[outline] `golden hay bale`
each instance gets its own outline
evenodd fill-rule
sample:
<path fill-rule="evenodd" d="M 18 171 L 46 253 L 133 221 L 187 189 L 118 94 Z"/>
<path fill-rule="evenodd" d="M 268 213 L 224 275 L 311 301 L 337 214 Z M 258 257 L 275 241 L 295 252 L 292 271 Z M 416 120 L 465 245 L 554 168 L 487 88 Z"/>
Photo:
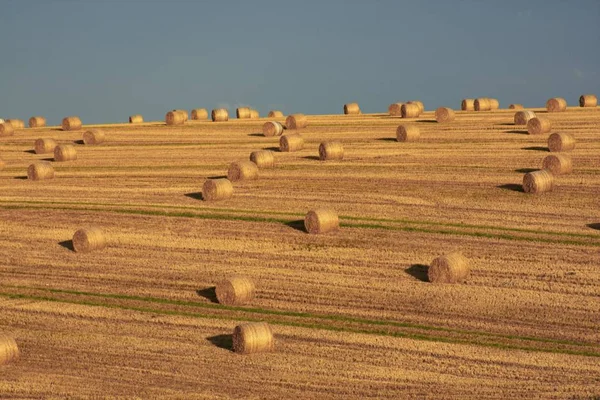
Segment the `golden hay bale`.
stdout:
<path fill-rule="evenodd" d="M 406 103 L 401 106 L 401 114 L 402 118 L 414 118 L 418 117 L 421 113 L 420 108 L 417 104 Z"/>
<path fill-rule="evenodd" d="M 277 110 L 271 110 L 270 112 L 269 110 L 268 117 L 271 118 L 280 118 L 284 117 L 284 115 L 281 111 Z"/>
<path fill-rule="evenodd" d="M 207 109 L 203 108 L 197 108 L 191 110 L 191 119 L 194 120 L 207 120 L 208 118 L 208 113 Z"/>
<path fill-rule="evenodd" d="M 219 109 L 213 109 L 211 113 L 211 118 L 213 122 L 223 122 L 228 121 L 229 117 L 229 114 L 227 109 L 221 108 Z"/>
<path fill-rule="evenodd" d="M 46 119 L 42 116 L 34 116 L 28 119 L 30 120 L 28 121 L 29 125 L 30 128 L 34 128 L 45 127 L 46 125 Z"/>
<path fill-rule="evenodd" d="M 0 365 L 5 365 L 18 360 L 20 356 L 20 352 L 14 338 L 5 334 L 0 334 Z"/>
<path fill-rule="evenodd" d="M 550 133 L 552 125 L 550 120 L 545 118 L 535 117 L 530 119 L 527 123 L 527 129 L 529 134 L 539 134 Z"/>
<path fill-rule="evenodd" d="M 83 138 L 84 144 L 89 145 L 96 145 L 102 143 L 105 139 L 105 135 L 104 131 L 96 129 L 92 129 L 85 132 L 84 131 Z"/>
<path fill-rule="evenodd" d="M 59 162 L 72 161 L 77 160 L 77 151 L 73 145 L 69 145 L 63 144 L 64 145 L 59 145 L 55 147 L 54 152 L 54 160 Z"/>
<path fill-rule="evenodd" d="M 273 136 L 279 136 L 283 133 L 284 129 L 283 125 L 281 123 L 274 121 L 269 121 L 264 123 L 262 128 L 263 132 L 263 135 L 268 137 Z"/>
<path fill-rule="evenodd" d="M 208 201 L 222 200 L 227 199 L 232 197 L 233 193 L 233 187 L 232 182 L 225 178 L 221 178 L 219 179 L 207 179 L 204 183 L 202 192 L 203 200 Z"/>
<path fill-rule="evenodd" d="M 536 117 L 536 114 L 532 111 L 527 110 L 525 111 L 517 111 L 514 115 L 514 124 L 517 125 L 527 125 L 528 121 Z"/>
<path fill-rule="evenodd" d="M 280 152 L 292 152 L 302 150 L 304 146 L 304 139 L 298 134 L 288 134 L 280 137 Z"/>
<path fill-rule="evenodd" d="M 542 168 L 550 171 L 554 175 L 562 175 L 571 173 L 573 170 L 572 161 L 571 157 L 565 154 L 553 154 L 545 157 L 542 164 Z"/>
<path fill-rule="evenodd" d="M 238 107 L 236 110 L 236 117 L 239 119 L 249 119 L 251 116 L 251 109 L 248 107 Z"/>
<path fill-rule="evenodd" d="M 492 98 L 488 98 L 490 104 L 490 108 L 491 110 L 495 110 L 499 109 L 499 101 L 496 99 Z"/>
<path fill-rule="evenodd" d="M 184 122 L 187 122 L 189 119 L 189 114 L 187 110 L 179 109 L 175 109 L 171 111 L 177 112 L 182 114 L 184 118 Z"/>
<path fill-rule="evenodd" d="M 518 104 L 515 103 L 511 104 L 510 104 L 508 108 L 511 109 L 524 109 L 524 106 L 522 104 Z"/>
<path fill-rule="evenodd" d="M 286 125 L 287 129 L 299 129 L 304 128 L 308 126 L 308 122 L 307 117 L 303 114 L 290 114 L 286 119 Z"/>
<path fill-rule="evenodd" d="M 272 331 L 269 325 L 263 322 L 253 322 L 238 325 L 234 329 L 232 337 L 233 351 L 240 354 L 248 354 L 273 351 L 275 345 Z"/>
<path fill-rule="evenodd" d="M 553 188 L 554 178 L 551 172 L 547 170 L 543 169 L 543 170 L 534 171 L 525 174 L 523 178 L 523 184 L 522 186 L 525 193 L 541 193 L 549 191 L 552 191 Z"/>
<path fill-rule="evenodd" d="M 408 101 L 407 104 L 416 104 L 419 108 L 419 114 L 421 114 L 425 111 L 423 102 L 415 100 L 413 101 Z"/>
<path fill-rule="evenodd" d="M 244 180 L 249 180 L 258 179 L 258 167 L 254 162 L 250 161 L 238 161 L 230 164 L 227 175 L 227 178 L 232 182 Z"/>
<path fill-rule="evenodd" d="M 255 293 L 255 286 L 253 281 L 247 277 L 234 276 L 217 284 L 215 290 L 217 299 L 220 304 L 236 306 L 247 304 L 253 300 Z"/>
<path fill-rule="evenodd" d="M 417 140 L 420 136 L 420 130 L 418 126 L 414 124 L 403 124 L 398 126 L 396 133 L 397 139 L 398 142 L 402 142 L 413 141 Z"/>
<path fill-rule="evenodd" d="M 10 123 L 13 127 L 15 129 L 23 129 L 25 128 L 25 124 L 23 120 L 17 119 L 8 119 L 4 122 Z"/>
<path fill-rule="evenodd" d="M 435 117 L 438 123 L 444 123 L 453 121 L 455 118 L 455 114 L 453 110 L 449 108 L 443 107 L 439 107 L 435 112 Z"/>
<path fill-rule="evenodd" d="M 388 109 L 388 113 L 393 116 L 401 116 L 401 108 L 404 103 L 393 103 L 389 105 Z"/>
<path fill-rule="evenodd" d="M 329 141 L 327 142 L 322 142 L 319 147 L 319 157 L 321 161 L 332 160 L 342 160 L 344 155 L 344 149 L 342 143 L 337 141 Z"/>
<path fill-rule="evenodd" d="M 446 255 L 435 258 L 432 262 L 428 270 L 428 278 L 431 283 L 460 283 L 465 281 L 468 276 L 470 271 L 468 259 L 459 252 L 453 252 Z"/>
<path fill-rule="evenodd" d="M 143 116 L 139 114 L 134 114 L 136 115 L 131 115 L 129 118 L 129 123 L 135 124 L 138 123 L 143 123 L 144 121 Z M 166 121 L 168 118 L 168 116 L 166 116 Z"/>
<path fill-rule="evenodd" d="M 546 107 L 548 112 L 561 112 L 566 111 L 567 107 L 567 103 L 565 99 L 563 98 L 555 97 L 557 98 L 552 98 L 547 101 L 546 103 Z"/>
<path fill-rule="evenodd" d="M 0 137 L 6 136 L 10 136 L 14 134 L 14 129 L 13 125 L 10 122 L 0 123 Z"/>
<path fill-rule="evenodd" d="M 250 119 L 258 119 L 260 118 L 260 114 L 257 110 L 253 109 L 251 109 L 250 112 Z"/>
<path fill-rule="evenodd" d="M 306 215 L 304 221 L 304 225 L 307 232 L 311 234 L 321 234 L 338 230 L 339 228 L 339 219 L 337 213 L 333 209 L 323 208 L 309 211 Z"/>
<path fill-rule="evenodd" d="M 56 141 L 54 139 L 46 138 L 40 138 L 35 140 L 34 145 L 34 149 L 36 154 L 40 154 L 53 153 L 54 150 L 57 145 Z"/>
<path fill-rule="evenodd" d="M 167 125 L 180 125 L 185 123 L 185 118 L 184 114 L 176 110 L 175 111 L 171 111 L 167 112 L 165 117 L 165 121 Z"/>
<path fill-rule="evenodd" d="M 79 252 L 88 252 L 96 250 L 100 250 L 106 247 L 106 239 L 104 233 L 100 228 L 96 227 L 89 227 L 87 228 L 83 228 L 76 231 L 73 236 L 72 241 L 74 251 Z"/>
<path fill-rule="evenodd" d="M 28 179 L 36 181 L 37 180 L 43 180 L 50 179 L 54 178 L 54 171 L 53 167 L 50 163 L 45 161 L 37 162 L 30 164 L 27 171 Z"/>
<path fill-rule="evenodd" d="M 345 115 L 357 115 L 361 114 L 360 106 L 356 103 L 348 103 L 344 105 L 343 110 Z"/>
<path fill-rule="evenodd" d="M 548 147 L 551 152 L 561 152 L 570 151 L 574 149 L 576 144 L 575 138 L 571 135 L 567 133 L 554 133 L 549 136 L 548 141 Z"/>
<path fill-rule="evenodd" d="M 250 161 L 257 165 L 258 168 L 273 168 L 275 164 L 274 157 L 274 152 L 267 150 L 258 150 L 260 151 L 255 151 L 250 154 Z"/>
<path fill-rule="evenodd" d="M 78 130 L 82 128 L 82 123 L 79 117 L 75 116 L 69 116 L 62 119 L 62 130 L 66 131 L 73 130 Z"/>
<path fill-rule="evenodd" d="M 476 98 L 474 102 L 474 110 L 477 111 L 490 111 L 492 106 L 489 98 Z"/>
<path fill-rule="evenodd" d="M 579 99 L 580 108 L 581 107 L 596 107 L 598 103 L 597 97 L 595 95 L 591 94 L 587 94 L 585 95 L 581 95 Z"/>
<path fill-rule="evenodd" d="M 461 110 L 466 111 L 473 111 L 474 109 L 474 104 L 475 100 L 470 98 L 466 99 L 463 99 L 461 103 Z"/>

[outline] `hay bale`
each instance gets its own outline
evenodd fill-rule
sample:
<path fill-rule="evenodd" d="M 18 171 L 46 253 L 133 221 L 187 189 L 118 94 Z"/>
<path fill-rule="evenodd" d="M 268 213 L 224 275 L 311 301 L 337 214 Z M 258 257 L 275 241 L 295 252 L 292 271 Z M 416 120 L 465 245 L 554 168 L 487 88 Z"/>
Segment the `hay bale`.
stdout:
<path fill-rule="evenodd" d="M 27 175 L 29 180 L 35 180 L 33 181 L 41 180 L 54 179 L 54 171 L 53 167 L 49 162 L 45 161 L 39 161 L 41 162 L 36 162 L 28 166 Z"/>
<path fill-rule="evenodd" d="M 288 134 L 280 137 L 280 152 L 293 152 L 298 151 L 303 149 L 304 143 L 304 139 L 298 134 Z"/>
<path fill-rule="evenodd" d="M 228 170 L 227 177 L 231 182 L 234 182 L 244 180 L 251 180 L 258 179 L 258 167 L 254 162 L 250 161 L 240 161 L 231 163 Z"/>
<path fill-rule="evenodd" d="M 105 135 L 104 131 L 96 129 L 92 129 L 85 132 L 84 131 L 83 138 L 84 144 L 89 145 L 96 145 L 102 143 L 105 139 Z"/>
<path fill-rule="evenodd" d="M 597 97 L 595 95 L 591 94 L 580 95 L 579 101 L 580 107 L 596 107 L 598 103 Z"/>
<path fill-rule="evenodd" d="M 270 112 L 269 110 L 268 117 L 271 118 L 280 118 L 284 117 L 284 115 L 281 111 L 277 110 L 271 110 Z"/>
<path fill-rule="evenodd" d="M 418 118 L 421 112 L 420 107 L 416 104 L 406 103 L 401 106 L 401 114 L 402 118 Z"/>
<path fill-rule="evenodd" d="M 304 225 L 307 232 L 311 234 L 322 234 L 338 230 L 339 228 L 339 219 L 337 213 L 333 209 L 325 208 L 321 208 L 309 211 L 306 215 L 304 221 Z"/>
<path fill-rule="evenodd" d="M 515 110 L 520 109 L 518 110 L 523 109 L 524 109 L 524 106 L 522 104 L 518 104 L 515 103 L 511 104 L 510 104 L 508 108 L 511 109 Z"/>
<path fill-rule="evenodd" d="M 474 110 L 477 111 L 490 111 L 492 106 L 489 98 L 476 98 L 474 102 Z"/>
<path fill-rule="evenodd" d="M 344 149 L 342 143 L 337 141 L 329 141 L 327 142 L 322 142 L 319 147 L 319 157 L 321 161 L 334 160 L 342 160 L 344 155 Z"/>
<path fill-rule="evenodd" d="M 438 123 L 445 123 L 453 121 L 455 118 L 455 114 L 453 110 L 449 108 L 443 107 L 439 107 L 435 112 L 435 117 Z"/>
<path fill-rule="evenodd" d="M 194 120 L 207 120 L 208 118 L 208 111 L 204 108 L 197 108 L 191 110 L 191 119 Z"/>
<path fill-rule="evenodd" d="M 470 98 L 466 99 L 463 99 L 461 103 L 461 110 L 466 111 L 472 111 L 476 108 L 474 108 L 474 104 L 475 100 Z"/>
<path fill-rule="evenodd" d="M 407 104 L 416 104 L 419 108 L 419 115 L 423 113 L 425 111 L 423 102 L 415 100 L 416 101 L 408 101 Z"/>
<path fill-rule="evenodd" d="M 393 103 L 389 105 L 388 109 L 388 113 L 393 116 L 401 116 L 401 108 L 404 103 Z"/>
<path fill-rule="evenodd" d="M 104 233 L 100 228 L 96 227 L 90 227 L 77 230 L 74 234 L 72 240 L 74 252 L 80 252 L 84 253 L 102 249 L 106 247 L 106 239 Z"/>
<path fill-rule="evenodd" d="M 258 168 L 273 168 L 275 164 L 274 157 L 274 152 L 267 150 L 261 150 L 259 151 L 255 151 L 250 154 L 250 161 L 257 165 Z"/>
<path fill-rule="evenodd" d="M 53 153 L 55 148 L 57 144 L 55 140 L 50 138 L 40 138 L 35 140 L 34 145 L 34 150 L 36 154 L 40 154 Z"/>
<path fill-rule="evenodd" d="M 0 170 L 1 170 L 6 166 L 6 162 L 0 158 Z"/>
<path fill-rule="evenodd" d="M 250 112 L 250 119 L 258 119 L 260 118 L 260 114 L 257 110 L 253 109 L 251 109 Z"/>
<path fill-rule="evenodd" d="M 536 117 L 536 114 L 532 111 L 526 110 L 528 111 L 517 111 L 514 115 L 514 124 L 517 125 L 527 125 L 529 121 L 530 120 Z"/>
<path fill-rule="evenodd" d="M 5 120 L 1 118 L 0 119 L 0 124 L 5 123 Z"/>
<path fill-rule="evenodd" d="M 360 115 L 361 111 L 359 105 L 356 103 L 348 103 L 344 105 L 343 110 L 345 115 Z"/>
<path fill-rule="evenodd" d="M 414 124 L 402 124 L 397 127 L 396 136 L 398 142 L 402 142 L 413 141 L 418 140 L 420 136 L 420 130 L 418 126 Z"/>
<path fill-rule="evenodd" d="M 286 128 L 289 129 L 299 129 L 304 128 L 308 126 L 308 122 L 307 117 L 303 114 L 290 114 L 286 119 Z"/>
<path fill-rule="evenodd" d="M 213 109 L 211 113 L 211 118 L 213 122 L 224 122 L 228 121 L 229 117 L 229 114 L 227 109 L 221 108 L 219 109 Z"/>
<path fill-rule="evenodd" d="M 4 122 L 6 123 L 10 123 L 12 125 L 14 129 L 23 129 L 25 128 L 25 124 L 23 120 L 17 119 L 8 119 Z"/>
<path fill-rule="evenodd" d="M 5 123 L 0 123 L 0 137 L 11 136 L 14 134 L 14 129 L 13 125 L 9 122 L 3 122 Z"/>
<path fill-rule="evenodd" d="M 550 191 L 553 189 L 554 178 L 551 172 L 548 170 L 541 170 L 530 172 L 525 174 L 523 178 L 523 182 L 522 186 L 525 193 L 531 193 L 535 194 Z"/>
<path fill-rule="evenodd" d="M 547 101 L 546 103 L 546 107 L 548 112 L 561 112 L 566 111 L 567 107 L 567 103 L 565 99 L 563 98 L 555 97 L 557 98 L 552 98 Z"/>
<path fill-rule="evenodd" d="M 18 348 L 17 344 L 13 337 L 9 336 L 5 334 L 0 334 L 0 365 L 5 365 L 14 362 L 18 360 L 20 356 L 20 352 Z"/>
<path fill-rule="evenodd" d="M 166 113 L 165 120 L 166 125 L 181 125 L 185 123 L 185 118 L 184 114 L 176 110 L 172 111 L 170 111 Z"/>
<path fill-rule="evenodd" d="M 249 354 L 272 351 L 275 345 L 272 331 L 269 325 L 263 322 L 253 322 L 238 325 L 234 329 L 232 337 L 233 351 L 240 354 Z"/>
<path fill-rule="evenodd" d="M 30 117 L 28 123 L 30 128 L 36 128 L 45 127 L 46 125 L 46 119 L 42 116 L 32 116 L 34 117 Z"/>
<path fill-rule="evenodd" d="M 184 118 L 184 122 L 187 122 L 189 119 L 189 114 L 187 110 L 181 109 L 175 109 L 171 111 L 177 112 L 182 114 Z"/>
<path fill-rule="evenodd" d="M 79 117 L 75 116 L 69 116 L 62 119 L 62 131 L 78 130 L 82 128 L 82 123 Z"/>
<path fill-rule="evenodd" d="M 264 123 L 262 128 L 263 134 L 263 135 L 267 137 L 274 136 L 279 136 L 283 134 L 284 128 L 282 124 L 278 122 L 274 121 L 269 121 Z"/>
<path fill-rule="evenodd" d="M 575 147 L 575 138 L 571 135 L 567 133 L 554 133 L 549 136 L 548 141 L 548 147 L 551 152 L 564 152 L 573 150 Z"/>
<path fill-rule="evenodd" d="M 217 299 L 220 304 L 235 306 L 247 304 L 253 300 L 255 293 L 255 287 L 254 283 L 250 278 L 235 276 L 220 282 L 216 286 L 215 290 Z"/>
<path fill-rule="evenodd" d="M 495 110 L 499 109 L 499 101 L 496 99 L 492 98 L 488 98 L 490 104 L 490 108 L 491 110 Z"/>
<path fill-rule="evenodd" d="M 239 119 L 249 119 L 251 116 L 251 109 L 248 107 L 238 107 L 236 110 L 236 117 Z"/>
<path fill-rule="evenodd" d="M 221 178 L 219 179 L 207 179 L 204 183 L 202 192 L 203 200 L 208 201 L 222 200 L 227 199 L 232 197 L 233 193 L 233 187 L 232 182 L 225 178 Z"/>
<path fill-rule="evenodd" d="M 542 168 L 550 171 L 554 175 L 560 175 L 569 174 L 573 172 L 572 160 L 570 156 L 566 154 L 553 154 L 545 157 L 542 164 Z"/>
<path fill-rule="evenodd" d="M 73 145 L 64 144 L 62 145 L 57 145 L 54 150 L 54 161 L 61 162 L 69 161 L 73 161 L 77 159 L 77 151 Z"/>
<path fill-rule="evenodd" d="M 129 116 L 129 123 L 135 124 L 144 122 L 143 116 L 139 114 L 137 114 Z M 170 124 L 167 122 L 169 117 L 167 116 L 165 117 L 167 124 Z"/>
<path fill-rule="evenodd" d="M 431 283 L 460 283 L 465 281 L 469 274 L 470 270 L 468 259 L 460 252 L 453 252 L 446 255 L 435 258 L 432 262 L 428 270 L 428 278 Z"/>
<path fill-rule="evenodd" d="M 527 129 L 529 134 L 539 134 L 550 133 L 552 125 L 550 120 L 545 118 L 535 117 L 530 119 L 527 123 Z"/>

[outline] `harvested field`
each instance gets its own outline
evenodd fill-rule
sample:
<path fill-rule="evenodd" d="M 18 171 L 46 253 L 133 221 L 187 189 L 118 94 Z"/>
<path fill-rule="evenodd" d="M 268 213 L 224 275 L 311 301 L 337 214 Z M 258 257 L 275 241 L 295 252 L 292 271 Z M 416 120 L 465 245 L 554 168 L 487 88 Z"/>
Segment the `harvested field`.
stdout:
<path fill-rule="evenodd" d="M 39 137 L 57 138 L 56 127 L 45 127 L 0 138 L 0 156 L 7 163 L 0 173 L 0 334 L 10 334 L 19 345 L 20 360 L 0 366 L 0 393 L 29 398 L 116 396 L 191 398 L 592 398 L 600 395 L 600 172 L 600 109 L 569 107 L 566 112 L 547 113 L 544 107 L 532 110 L 552 122 L 552 132 L 565 132 L 577 138 L 577 147 L 569 154 L 578 165 L 572 174 L 556 176 L 554 191 L 533 196 L 522 192 L 523 174 L 538 169 L 547 152 L 547 135 L 528 135 L 525 126 L 515 126 L 513 110 L 455 111 L 455 120 L 438 125 L 431 110 L 410 121 L 420 130 L 419 141 L 396 142 L 396 129 L 403 119 L 382 114 L 306 116 L 311 123 L 301 131 L 304 149 L 294 152 L 278 152 L 279 138 L 259 136 L 264 120 L 231 120 L 217 124 L 189 120 L 185 125 L 166 126 L 164 121 L 85 127 L 102 129 L 107 139 L 100 147 L 75 144 L 78 160 L 54 164 L 54 180 L 27 181 L 27 166 L 48 156 L 31 152 L 31 144 Z M 261 169 L 259 179 L 235 182 L 233 197 L 216 202 L 202 201 L 202 182 L 227 175 L 228 165 L 264 148 L 277 152 L 275 168 Z M 240 355 L 233 352 L 231 334 L 236 326 L 248 322 L 268 322 L 276 344 L 271 352 Z M 470 273 L 465 283 L 434 285 L 427 281 L 427 267 L 434 258 L 459 250 L 469 261 Z M 256 285 L 254 300 L 247 306 L 218 305 L 213 286 L 234 274 L 250 278 Z M 303 228 L 307 210 L 333 207 L 339 216 L 339 231 L 310 236 Z M 100 227 L 111 244 L 99 252 L 73 252 L 72 233 L 85 226 Z M 344 160 L 318 161 L 318 145 L 328 140 L 344 144 Z M 60 131 L 60 143 L 69 144 L 81 140 L 81 131 Z"/>

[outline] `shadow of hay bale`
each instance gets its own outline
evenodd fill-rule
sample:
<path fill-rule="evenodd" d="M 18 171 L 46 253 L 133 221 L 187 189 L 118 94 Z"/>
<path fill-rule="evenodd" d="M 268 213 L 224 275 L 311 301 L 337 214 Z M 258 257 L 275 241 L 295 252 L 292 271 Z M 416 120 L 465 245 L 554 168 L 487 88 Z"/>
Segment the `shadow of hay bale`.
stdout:
<path fill-rule="evenodd" d="M 233 343 L 232 334 L 220 334 L 222 335 L 217 335 L 208 337 L 205 339 L 215 346 L 229 351 L 233 352 Z"/>
<path fill-rule="evenodd" d="M 202 289 L 198 289 L 196 292 L 198 296 L 203 297 L 212 302 L 213 303 L 218 303 L 218 300 L 216 294 L 216 286 L 206 288 Z"/>
<path fill-rule="evenodd" d="M 63 247 L 73 252 L 75 251 L 73 245 L 73 241 L 71 240 L 67 240 L 65 241 L 59 242 L 58 244 Z"/>
<path fill-rule="evenodd" d="M 524 192 L 523 188 L 521 184 L 503 184 L 496 187 L 499 188 L 512 191 L 524 193 Z"/>
<path fill-rule="evenodd" d="M 410 268 L 405 269 L 405 273 L 412 276 L 417 279 L 424 282 L 428 282 L 429 281 L 428 276 L 428 271 L 429 267 L 428 265 L 420 264 L 414 264 L 409 267 Z"/>
<path fill-rule="evenodd" d="M 302 220 L 296 220 L 288 222 L 285 223 L 285 225 L 292 228 L 305 233 L 307 232 L 305 228 L 304 222 L 303 218 Z"/>

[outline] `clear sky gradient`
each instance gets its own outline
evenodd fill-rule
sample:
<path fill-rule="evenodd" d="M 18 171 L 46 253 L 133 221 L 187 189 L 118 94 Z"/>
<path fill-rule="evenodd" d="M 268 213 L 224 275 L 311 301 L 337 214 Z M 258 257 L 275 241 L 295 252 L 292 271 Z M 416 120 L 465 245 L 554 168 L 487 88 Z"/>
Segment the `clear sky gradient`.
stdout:
<path fill-rule="evenodd" d="M 233 112 L 238 105 L 251 105 L 265 115 L 271 109 L 312 114 L 342 113 L 343 103 L 357 101 L 364 112 L 385 112 L 389 103 L 418 99 L 430 110 L 439 106 L 460 107 L 461 98 L 485 96 L 499 98 L 502 108 L 513 102 L 531 106 L 543 106 L 548 98 L 561 95 L 573 106 L 582 93 L 600 94 L 600 0 L 406 1 L 395 0 L 213 1 L 114 1 L 0 0 L 0 117 L 27 119 L 33 115 L 47 116 L 49 124 L 58 124 L 63 116 L 79 115 L 84 123 L 125 122 L 130 114 L 140 113 L 148 120 L 161 120 L 169 109 L 226 106 Z"/>

